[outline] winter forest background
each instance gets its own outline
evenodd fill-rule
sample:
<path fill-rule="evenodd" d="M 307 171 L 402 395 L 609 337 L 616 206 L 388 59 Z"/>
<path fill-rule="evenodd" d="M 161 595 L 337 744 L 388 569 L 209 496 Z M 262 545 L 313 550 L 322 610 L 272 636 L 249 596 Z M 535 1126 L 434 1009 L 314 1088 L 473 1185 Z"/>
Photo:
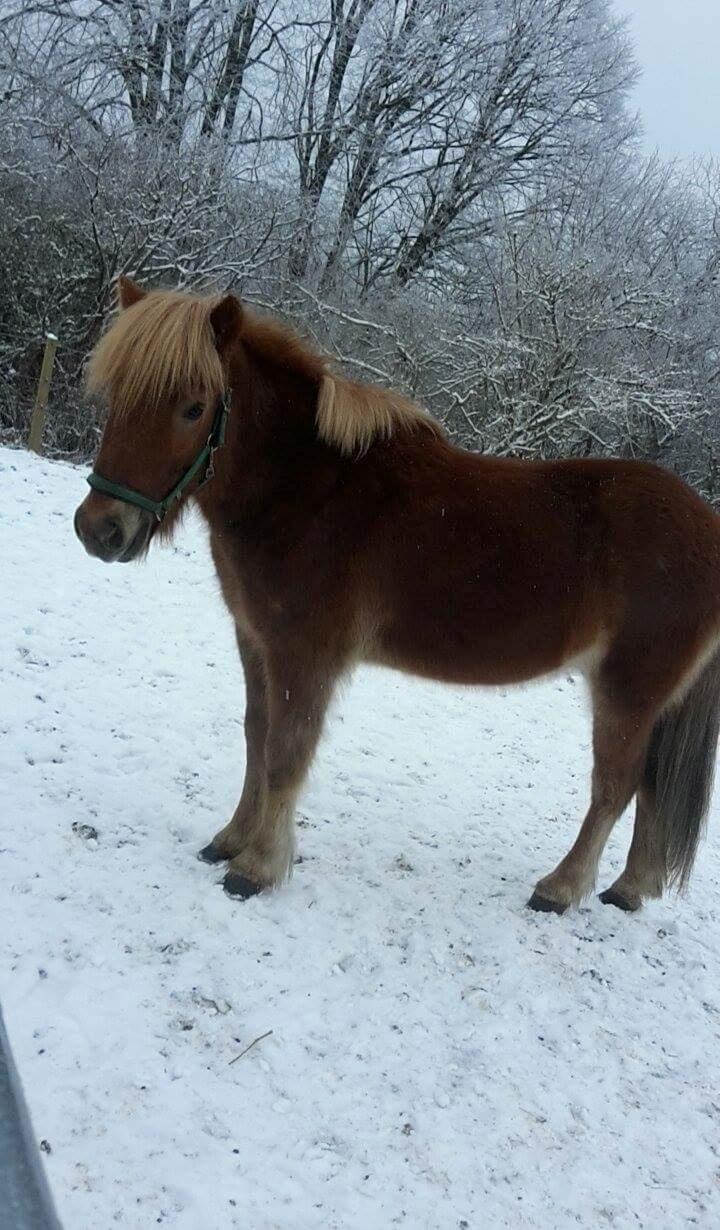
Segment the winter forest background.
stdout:
<path fill-rule="evenodd" d="M 654 458 L 679 470 L 710 497 L 720 498 L 720 278 L 720 167 L 711 161 L 669 165 L 644 153 L 629 97 L 637 71 L 627 27 L 606 0 L 0 0 L 0 439 L 24 440 L 46 329 L 61 335 L 48 424 L 48 446 L 58 456 L 87 457 L 96 445 L 97 418 L 79 397 L 83 362 L 114 302 L 114 279 L 124 270 L 143 283 L 229 289 L 298 323 L 357 377 L 401 386 L 427 405 L 457 440 L 470 447 L 523 456 L 604 453 Z"/>

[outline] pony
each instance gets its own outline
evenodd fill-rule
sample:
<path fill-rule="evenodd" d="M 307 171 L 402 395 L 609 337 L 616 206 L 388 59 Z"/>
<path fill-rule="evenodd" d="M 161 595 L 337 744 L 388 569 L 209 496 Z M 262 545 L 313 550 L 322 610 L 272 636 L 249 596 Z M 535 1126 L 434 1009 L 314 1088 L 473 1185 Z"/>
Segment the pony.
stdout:
<path fill-rule="evenodd" d="M 617 817 L 636 798 L 634 829 L 625 869 L 600 900 L 628 911 L 688 880 L 709 804 L 720 714 L 720 518 L 682 479 L 652 464 L 618 459 L 515 460 L 471 453 L 454 446 L 427 412 L 400 393 L 348 380 L 293 330 L 243 304 L 234 296 L 142 289 L 124 277 L 119 284 L 119 311 L 90 358 L 87 375 L 89 392 L 106 397 L 108 412 L 89 492 L 75 513 L 75 531 L 89 553 L 107 562 L 139 559 L 155 535 L 169 536 L 187 503 L 196 503 L 209 529 L 210 546 L 225 602 L 232 616 L 246 684 L 246 767 L 240 800 L 230 820 L 199 854 L 208 863 L 227 862 L 223 888 L 241 899 L 281 883 L 291 870 L 294 850 L 294 810 L 338 682 L 358 663 L 372 663 L 453 684 L 509 685 L 577 665 L 587 678 L 592 705 L 594 757 L 589 808 L 571 850 L 534 887 L 528 905 L 560 914 L 592 892 L 601 854 Z"/>

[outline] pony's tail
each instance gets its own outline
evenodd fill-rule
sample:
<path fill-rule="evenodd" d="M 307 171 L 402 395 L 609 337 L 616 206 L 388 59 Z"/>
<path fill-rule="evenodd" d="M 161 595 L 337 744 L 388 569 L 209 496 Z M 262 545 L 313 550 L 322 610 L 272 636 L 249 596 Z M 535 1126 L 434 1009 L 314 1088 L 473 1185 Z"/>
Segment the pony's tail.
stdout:
<path fill-rule="evenodd" d="M 720 724 L 720 651 L 714 655 L 678 705 L 663 713 L 654 726 L 647 753 L 642 785 L 653 803 L 658 825 L 659 853 L 664 863 L 664 881 L 681 889 L 687 885 L 707 815 L 713 782 Z"/>

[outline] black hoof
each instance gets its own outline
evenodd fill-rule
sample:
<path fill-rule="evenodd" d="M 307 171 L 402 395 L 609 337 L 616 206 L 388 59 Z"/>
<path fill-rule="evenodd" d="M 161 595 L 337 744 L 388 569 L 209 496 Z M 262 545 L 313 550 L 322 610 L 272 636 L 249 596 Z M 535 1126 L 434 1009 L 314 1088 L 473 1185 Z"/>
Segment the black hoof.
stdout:
<path fill-rule="evenodd" d="M 554 913 L 560 915 L 564 913 L 567 908 L 567 906 L 547 898 L 535 891 L 528 902 L 528 907 L 539 912 Z"/>
<path fill-rule="evenodd" d="M 606 905 L 612 905 L 626 912 L 634 912 L 640 907 L 631 903 L 614 889 L 611 888 L 599 894 L 599 898 L 602 903 Z"/>
<path fill-rule="evenodd" d="M 216 864 L 227 860 L 231 856 L 224 854 L 211 842 L 199 852 L 197 856 L 199 860 L 209 864 Z"/>
<path fill-rule="evenodd" d="M 225 876 L 223 882 L 223 889 L 231 897 L 242 899 L 247 899 L 258 894 L 263 890 L 263 886 L 256 883 L 241 874 L 229 872 Z"/>

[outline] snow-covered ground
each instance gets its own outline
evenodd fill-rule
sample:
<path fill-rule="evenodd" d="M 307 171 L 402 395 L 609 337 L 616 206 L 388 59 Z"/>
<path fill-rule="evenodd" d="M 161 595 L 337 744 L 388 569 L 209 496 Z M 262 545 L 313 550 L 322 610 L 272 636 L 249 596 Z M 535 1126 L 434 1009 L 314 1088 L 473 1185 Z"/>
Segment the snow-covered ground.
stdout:
<path fill-rule="evenodd" d="M 632 917 L 592 901 L 564 918 L 528 913 L 524 904 L 533 884 L 570 845 L 586 798 L 590 731 L 581 682 L 563 678 L 520 691 L 477 692 L 436 686 L 373 670 L 361 670 L 337 703 L 300 813 L 301 862 L 285 890 L 244 903 L 228 899 L 219 888 L 220 873 L 194 856 L 234 808 L 242 780 L 242 675 L 200 527 L 193 525 L 143 566 L 106 567 L 86 557 L 72 533 L 71 513 L 86 489 L 81 470 L 0 449 L 0 769 L 0 998 L 61 1215 L 68 1230 L 164 1225 L 179 1230 L 382 1230 L 400 1225 L 409 1229 L 720 1226 L 720 817 L 715 815 L 688 897 L 654 904 Z M 619 826 L 603 865 L 603 885 L 615 876 L 630 837 L 627 817 Z"/>

